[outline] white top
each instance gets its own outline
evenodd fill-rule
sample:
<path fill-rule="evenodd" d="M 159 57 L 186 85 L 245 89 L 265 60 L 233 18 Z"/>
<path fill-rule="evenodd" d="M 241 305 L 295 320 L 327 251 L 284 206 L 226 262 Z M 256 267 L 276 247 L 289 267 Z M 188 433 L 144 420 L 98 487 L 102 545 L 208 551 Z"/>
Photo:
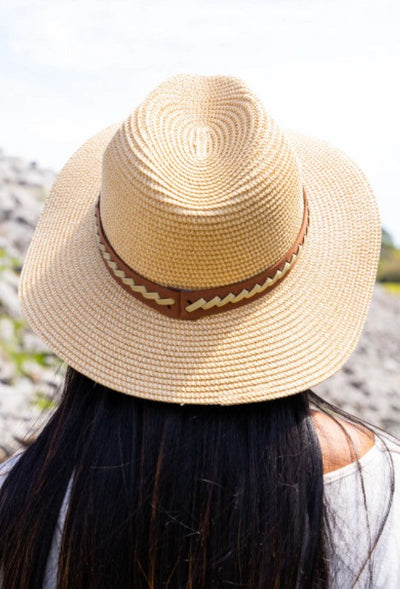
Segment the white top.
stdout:
<path fill-rule="evenodd" d="M 386 442 L 390 452 L 387 452 L 382 441 L 377 437 L 375 445 L 358 461 L 324 475 L 326 499 L 335 514 L 336 524 L 332 530 L 333 552 L 330 558 L 334 570 L 339 571 L 335 578 L 331 578 L 332 587 L 343 589 L 370 587 L 367 583 L 371 569 L 373 576 L 372 585 L 373 589 L 400 589 L 400 446 L 391 442 Z M 360 569 L 366 560 L 370 549 L 374 544 L 387 512 L 387 520 L 370 560 L 358 580 L 352 571 Z M 393 480 L 391 480 L 390 462 L 393 461 Z M 390 505 L 391 485 L 395 490 Z"/>
<path fill-rule="evenodd" d="M 375 444 L 357 463 L 352 463 L 342 468 L 324 475 L 325 492 L 329 507 L 335 514 L 334 519 L 327 518 L 336 523 L 332 531 L 333 552 L 330 558 L 333 571 L 338 571 L 338 575 L 331 574 L 331 587 L 339 589 L 365 588 L 371 569 L 373 576 L 372 588 L 377 589 L 400 589 L 400 446 L 391 442 L 387 442 L 390 452 L 386 452 L 381 440 L 377 438 Z M 44 585 L 44 589 L 54 589 L 56 585 L 56 575 L 58 555 L 70 489 L 69 484 L 62 506 L 48 562 Z M 371 543 L 373 544 L 379 532 L 379 527 L 388 508 L 388 516 L 383 531 L 373 552 L 372 558 L 358 580 L 352 571 L 359 570 L 366 560 Z M 17 455 L 0 466 L 0 487 L 10 469 L 18 459 Z M 390 475 L 390 461 L 393 461 L 394 473 L 394 493 L 391 506 L 389 506 L 391 484 Z"/>

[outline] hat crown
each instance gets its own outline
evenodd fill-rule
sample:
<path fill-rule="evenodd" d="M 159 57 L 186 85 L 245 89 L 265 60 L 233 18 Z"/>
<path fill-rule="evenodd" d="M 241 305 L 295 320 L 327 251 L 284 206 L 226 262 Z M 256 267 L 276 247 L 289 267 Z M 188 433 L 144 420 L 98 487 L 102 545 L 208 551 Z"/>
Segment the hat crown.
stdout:
<path fill-rule="evenodd" d="M 303 219 L 303 201 L 301 175 L 296 157 L 284 134 L 275 122 L 265 111 L 260 101 L 241 80 L 232 77 L 179 75 L 159 85 L 121 126 L 110 142 L 104 154 L 101 195 L 101 214 L 104 230 L 111 245 L 128 266 L 146 278 L 162 285 L 186 289 L 212 288 L 244 280 L 261 272 L 275 263 L 290 249 L 298 234 Z"/>

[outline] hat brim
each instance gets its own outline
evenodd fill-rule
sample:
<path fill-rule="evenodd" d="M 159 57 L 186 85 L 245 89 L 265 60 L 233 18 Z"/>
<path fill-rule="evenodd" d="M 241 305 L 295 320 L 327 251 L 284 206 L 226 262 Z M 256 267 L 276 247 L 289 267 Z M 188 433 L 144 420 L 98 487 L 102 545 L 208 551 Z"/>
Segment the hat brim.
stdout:
<path fill-rule="evenodd" d="M 22 309 L 33 329 L 62 360 L 95 381 L 129 395 L 166 402 L 227 405 L 260 401 L 294 394 L 320 383 L 339 369 L 354 349 L 365 320 L 373 288 L 380 247 L 380 221 L 375 198 L 364 175 L 355 163 L 337 149 L 322 141 L 290 131 L 286 135 L 298 158 L 309 203 L 310 221 L 306 242 L 296 264 L 285 279 L 263 297 L 242 307 L 193 321 L 183 321 L 164 316 L 131 296 L 117 284 L 105 267 L 95 237 L 95 206 L 101 186 L 101 167 L 104 150 L 119 125 L 106 129 L 85 143 L 71 158 L 58 176 L 47 200 L 28 253 L 21 277 L 20 290 Z"/>

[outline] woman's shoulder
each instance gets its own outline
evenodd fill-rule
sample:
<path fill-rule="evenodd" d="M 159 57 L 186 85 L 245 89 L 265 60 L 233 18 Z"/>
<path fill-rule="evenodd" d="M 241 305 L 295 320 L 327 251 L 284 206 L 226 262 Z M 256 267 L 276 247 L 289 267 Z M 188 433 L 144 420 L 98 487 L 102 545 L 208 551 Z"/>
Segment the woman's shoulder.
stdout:
<path fill-rule="evenodd" d="M 369 586 L 369 573 L 373 571 L 373 587 L 399 588 L 400 566 L 398 556 L 400 548 L 400 487 L 397 483 L 400 479 L 400 442 L 389 435 L 374 428 L 340 419 L 334 428 L 330 423 L 330 417 L 313 416 L 323 452 L 324 470 L 324 497 L 330 522 L 331 557 L 332 569 L 337 574 L 332 583 L 334 587 L 362 587 Z M 360 576 L 355 578 L 353 571 L 360 571 Z M 371 557 L 371 545 L 374 551 Z M 364 566 L 367 561 L 371 565 Z"/>
<path fill-rule="evenodd" d="M 360 423 L 350 422 L 337 416 L 331 416 L 320 411 L 313 411 L 312 416 L 317 435 L 320 443 L 323 460 L 323 470 L 325 475 L 335 471 L 345 468 L 352 463 L 356 463 L 376 448 L 377 442 L 377 438 L 372 430 Z"/>

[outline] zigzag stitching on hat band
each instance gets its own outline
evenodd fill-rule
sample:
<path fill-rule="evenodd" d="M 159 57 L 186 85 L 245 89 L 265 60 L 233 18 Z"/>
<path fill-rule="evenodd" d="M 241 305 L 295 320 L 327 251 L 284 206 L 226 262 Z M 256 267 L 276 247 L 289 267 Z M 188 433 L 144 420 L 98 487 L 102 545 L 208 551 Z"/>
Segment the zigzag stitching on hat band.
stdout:
<path fill-rule="evenodd" d="M 236 295 L 231 292 L 223 298 L 216 296 L 207 302 L 203 297 L 199 299 L 186 307 L 185 310 L 189 313 L 199 310 L 199 309 L 208 310 L 214 307 L 222 307 L 230 303 L 238 303 L 244 299 L 249 299 L 257 294 L 261 293 L 281 279 L 291 268 L 296 260 L 302 248 L 302 244 L 300 244 L 296 253 L 293 254 L 291 260 L 286 262 L 282 270 L 278 269 L 273 277 L 268 277 L 263 284 L 256 283 L 251 290 L 244 289 Z"/>
<path fill-rule="evenodd" d="M 123 270 L 119 269 L 117 264 L 111 260 L 111 257 L 101 240 L 99 233 L 97 228 L 96 232 L 98 243 L 104 259 L 106 263 L 110 268 L 115 276 L 118 278 L 135 293 L 139 293 L 144 299 L 152 300 L 158 304 L 168 306 L 176 303 L 175 299 L 169 298 L 162 298 L 158 292 L 153 292 L 147 291 L 146 287 L 142 285 L 136 284 L 132 278 L 128 278 Z"/>
<path fill-rule="evenodd" d="M 100 213 L 100 200 L 96 206 L 96 234 L 98 245 L 107 269 L 116 281 L 128 292 L 152 307 L 171 317 L 182 319 L 196 319 L 202 316 L 219 312 L 236 305 L 243 304 L 271 289 L 286 276 L 294 265 L 303 246 L 308 231 L 309 213 L 306 194 L 303 187 L 304 207 L 302 225 L 293 246 L 278 262 L 265 271 L 244 281 L 229 285 L 207 289 L 189 290 L 162 286 L 147 279 L 138 274 L 120 258 L 109 242 L 103 228 Z"/>

